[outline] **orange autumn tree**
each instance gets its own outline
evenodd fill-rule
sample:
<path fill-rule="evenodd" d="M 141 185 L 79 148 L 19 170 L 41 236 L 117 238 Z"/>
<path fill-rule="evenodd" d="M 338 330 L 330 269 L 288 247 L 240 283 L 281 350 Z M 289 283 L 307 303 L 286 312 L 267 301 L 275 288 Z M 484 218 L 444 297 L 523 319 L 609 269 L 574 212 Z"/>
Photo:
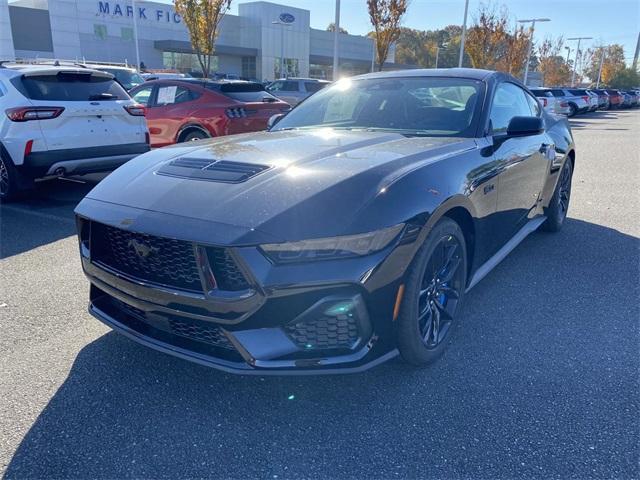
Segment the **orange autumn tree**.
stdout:
<path fill-rule="evenodd" d="M 537 70 L 542 73 L 545 85 L 552 86 L 566 85 L 570 83 L 571 79 L 571 69 L 562 55 L 562 51 L 564 43 L 563 37 L 559 37 L 558 39 L 554 40 L 550 38 L 545 39 L 538 49 L 537 53 L 538 59 L 538 66 Z"/>
<path fill-rule="evenodd" d="M 191 43 L 203 72 L 203 77 L 208 79 L 210 72 L 212 57 L 215 50 L 215 44 L 217 36 L 219 32 L 219 25 L 226 12 L 230 7 L 232 0 L 174 0 L 175 11 L 180 14 L 188 30 Z"/>
<path fill-rule="evenodd" d="M 485 4 L 481 4 L 473 25 L 468 30 L 465 52 L 471 63 L 471 67 L 504 71 L 516 76 L 522 72 L 526 61 L 528 45 L 530 35 L 529 30 L 519 25 L 511 31 L 509 26 L 511 22 L 508 10 L 504 5 L 499 11 Z"/>
<path fill-rule="evenodd" d="M 376 60 L 378 71 L 382 71 L 384 63 L 388 55 L 391 44 L 395 42 L 399 37 L 401 32 L 400 27 L 402 18 L 406 12 L 408 5 L 408 0 L 367 0 L 367 4 L 371 23 L 375 32 Z"/>

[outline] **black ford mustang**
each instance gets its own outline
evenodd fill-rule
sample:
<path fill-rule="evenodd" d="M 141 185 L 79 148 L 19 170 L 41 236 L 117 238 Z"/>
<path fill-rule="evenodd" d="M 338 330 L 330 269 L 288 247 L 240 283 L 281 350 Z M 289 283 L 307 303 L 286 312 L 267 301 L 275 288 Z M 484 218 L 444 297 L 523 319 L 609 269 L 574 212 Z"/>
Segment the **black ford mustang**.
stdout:
<path fill-rule="evenodd" d="M 513 77 L 483 70 L 453 69 L 378 73 L 342 80 L 306 100 L 284 117 L 273 117 L 270 131 L 215 139 L 156 150 L 139 157 L 115 171 L 86 196 L 76 209 L 83 269 L 91 281 L 90 312 L 112 328 L 150 347 L 216 368 L 241 373 L 285 373 L 356 372 L 400 354 L 409 363 L 423 365 L 437 358 L 448 342 L 465 294 L 534 229 L 560 230 L 567 212 L 576 153 L 567 120 L 545 114 L 534 96 Z"/>

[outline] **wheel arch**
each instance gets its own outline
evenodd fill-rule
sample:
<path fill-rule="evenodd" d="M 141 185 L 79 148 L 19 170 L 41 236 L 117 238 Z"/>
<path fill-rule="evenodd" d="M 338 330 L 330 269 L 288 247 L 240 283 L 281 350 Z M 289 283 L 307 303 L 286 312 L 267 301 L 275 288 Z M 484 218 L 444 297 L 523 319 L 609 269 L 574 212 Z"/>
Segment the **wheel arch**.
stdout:
<path fill-rule="evenodd" d="M 460 227 L 464 235 L 467 254 L 467 277 L 468 279 L 473 269 L 477 240 L 477 231 L 476 224 L 474 220 L 476 213 L 472 203 L 465 195 L 458 195 L 453 197 L 436 208 L 430 216 L 424 227 L 425 237 L 431 230 L 436 223 L 444 217 L 448 218 L 456 222 Z"/>
<path fill-rule="evenodd" d="M 193 131 L 199 131 L 205 134 L 209 138 L 213 136 L 210 131 L 199 123 L 191 122 L 193 123 L 188 123 L 181 127 L 178 132 L 175 139 L 175 143 L 180 143 L 184 137 Z"/>

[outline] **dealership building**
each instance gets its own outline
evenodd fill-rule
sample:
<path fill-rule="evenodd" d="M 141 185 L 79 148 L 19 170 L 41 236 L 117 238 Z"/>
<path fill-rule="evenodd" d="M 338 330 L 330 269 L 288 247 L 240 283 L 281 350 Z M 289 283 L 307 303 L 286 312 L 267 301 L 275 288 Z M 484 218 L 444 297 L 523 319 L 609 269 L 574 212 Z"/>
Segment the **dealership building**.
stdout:
<path fill-rule="evenodd" d="M 148 69 L 173 69 L 185 72 L 200 70 L 199 64 L 191 46 L 186 26 L 171 4 L 137 0 L 132 6 L 132 0 L 0 0 L 0 59 L 20 58 L 25 59 L 39 58 L 81 61 L 91 61 L 136 64 L 134 21 L 137 29 L 140 60 Z M 310 28 L 310 11 L 263 1 L 249 1 L 238 4 L 238 15 L 227 14 L 222 21 L 211 71 L 237 75 L 248 78 L 270 80 L 280 76 L 281 64 L 286 75 L 332 79 L 334 32 Z M 371 70 L 374 46 L 371 38 L 340 33 L 338 45 L 340 72 L 344 74 L 364 73 Z M 393 48 L 388 58 L 389 66 L 393 66 Z"/>

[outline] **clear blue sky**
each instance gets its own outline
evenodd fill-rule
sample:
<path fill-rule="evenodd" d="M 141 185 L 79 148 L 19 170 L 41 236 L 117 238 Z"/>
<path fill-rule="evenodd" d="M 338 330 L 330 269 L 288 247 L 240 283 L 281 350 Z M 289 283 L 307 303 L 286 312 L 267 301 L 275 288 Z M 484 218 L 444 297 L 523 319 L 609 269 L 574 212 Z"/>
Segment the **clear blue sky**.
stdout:
<path fill-rule="evenodd" d="M 535 38 L 539 40 L 547 36 L 561 36 L 567 37 L 589 36 L 595 39 L 586 42 L 586 46 L 614 43 L 619 43 L 624 46 L 626 59 L 630 64 L 634 53 L 640 26 L 640 0 L 493 0 L 491 4 L 497 6 L 506 5 L 514 18 L 550 18 L 552 22 L 536 24 Z M 410 0 L 410 6 L 403 24 L 408 27 L 425 30 L 437 29 L 450 24 L 461 24 L 464 11 L 464 0 Z M 366 0 L 341 0 L 341 26 L 353 34 L 364 34 L 371 30 L 366 7 Z M 310 10 L 311 27 L 323 29 L 334 20 L 334 0 L 283 0 L 272 2 Z M 482 0 L 470 0 L 469 7 L 470 23 Z M 230 13 L 237 14 L 237 6 L 244 0 L 233 0 Z M 171 4 L 171 0 L 163 0 Z"/>

